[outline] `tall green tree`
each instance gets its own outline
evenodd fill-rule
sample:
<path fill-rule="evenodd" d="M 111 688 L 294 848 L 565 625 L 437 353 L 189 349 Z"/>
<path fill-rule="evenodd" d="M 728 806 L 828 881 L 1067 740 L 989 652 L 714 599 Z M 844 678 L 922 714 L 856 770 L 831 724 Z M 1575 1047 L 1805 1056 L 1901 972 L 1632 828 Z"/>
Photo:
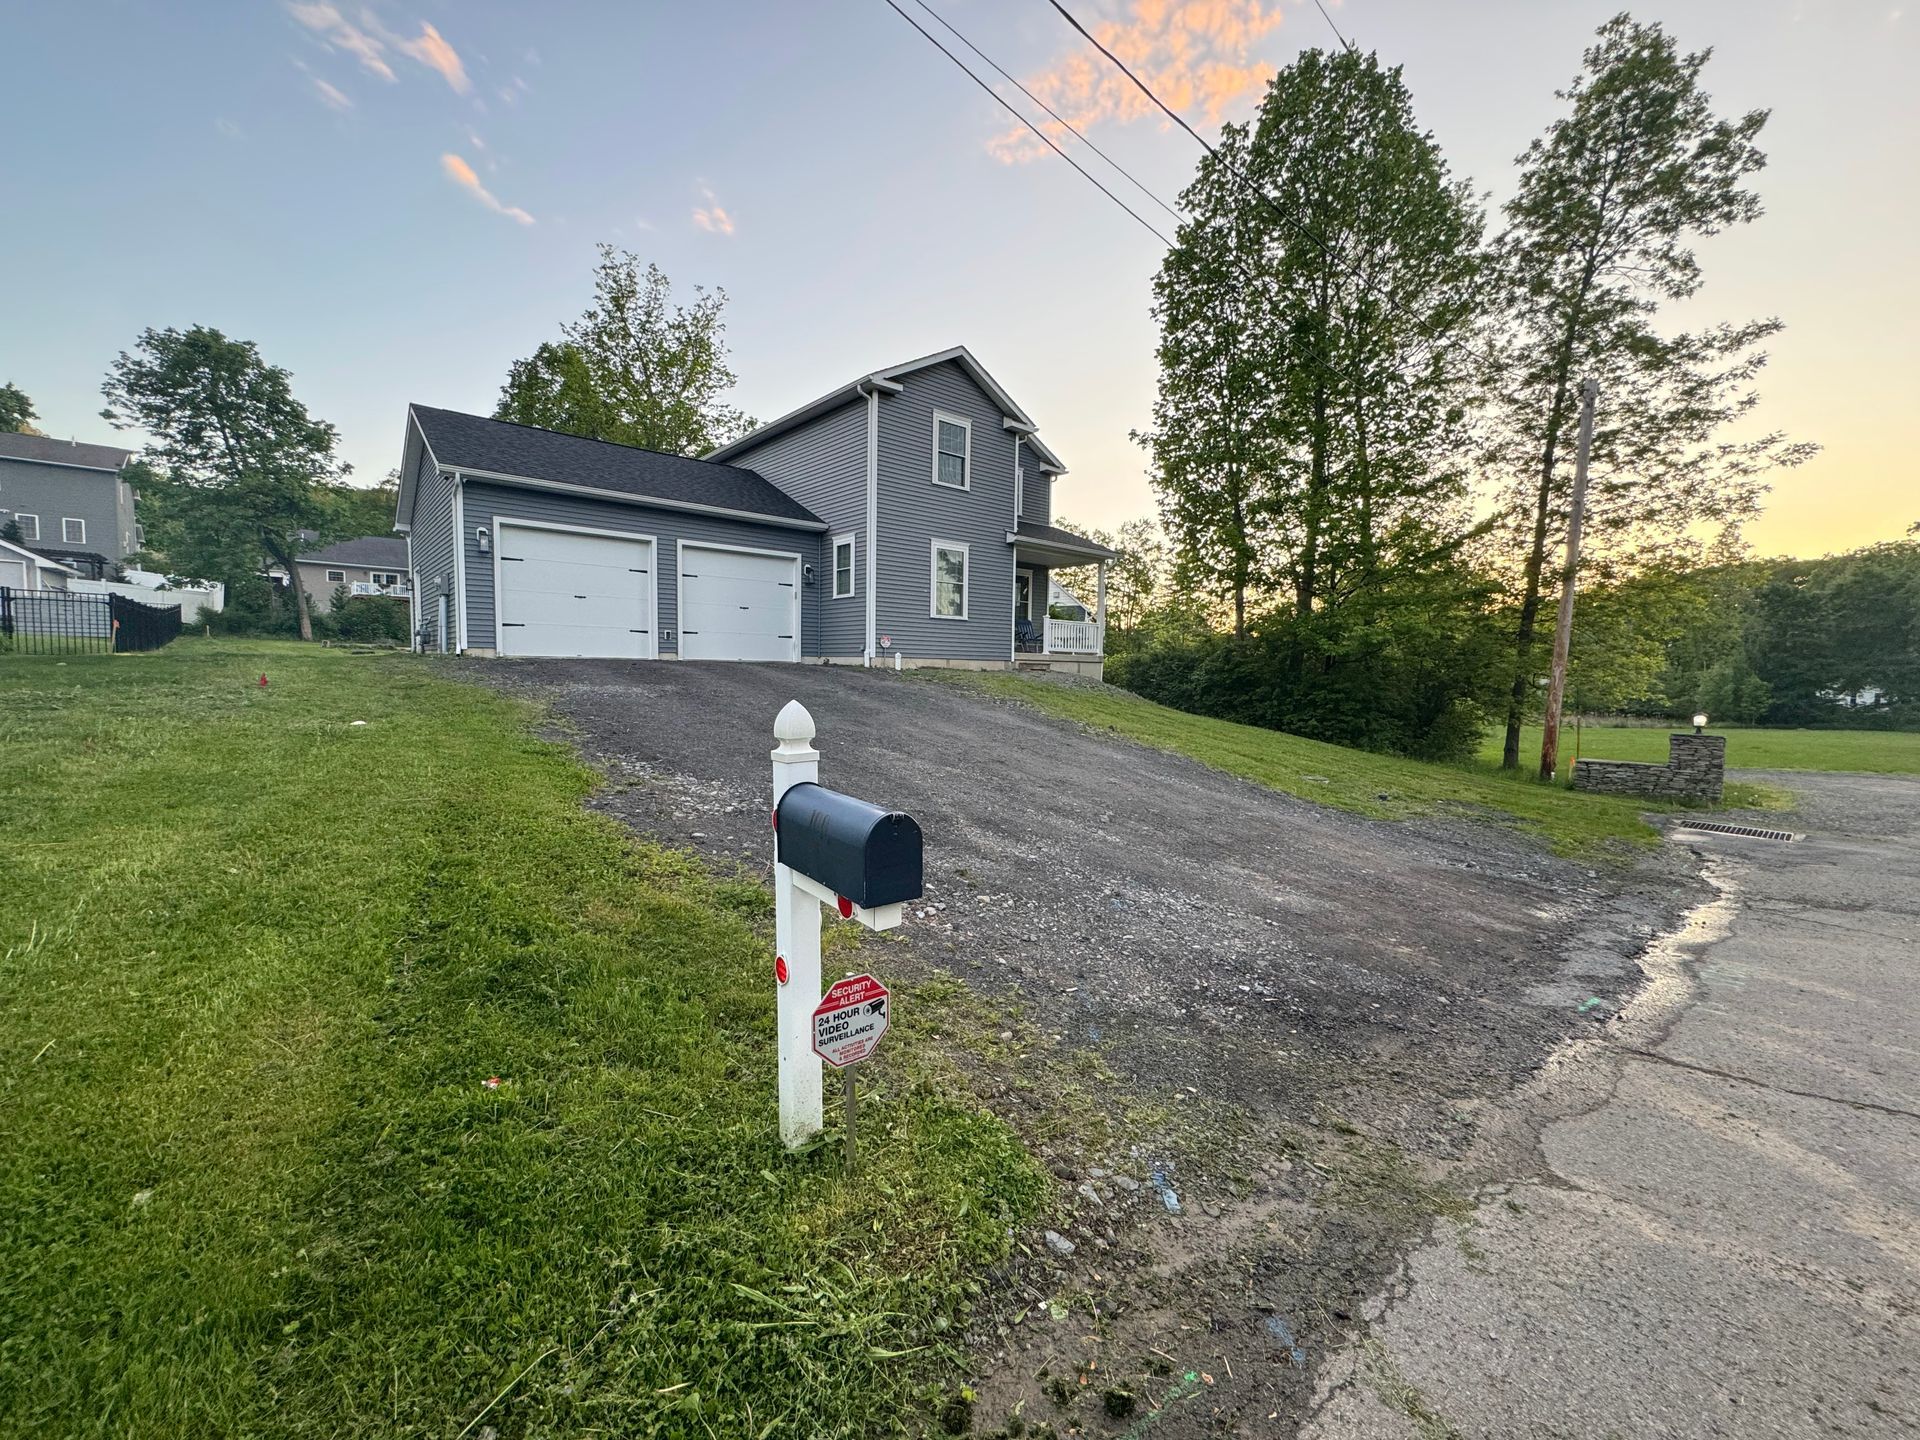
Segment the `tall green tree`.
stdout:
<path fill-rule="evenodd" d="M 1585 537 L 1595 555 L 1631 545 L 1672 558 L 1689 550 L 1697 526 L 1735 524 L 1755 513 L 1767 469 L 1804 460 L 1814 447 L 1790 443 L 1777 433 L 1730 441 L 1723 430 L 1758 404 L 1753 382 L 1767 358 L 1760 345 L 1782 327 L 1776 318 L 1667 335 L 1655 324 L 1663 306 L 1695 295 L 1703 282 L 1695 241 L 1760 217 L 1760 200 L 1744 183 L 1766 163 L 1755 142 L 1768 117 L 1764 110 L 1727 120 L 1716 115 L 1700 80 L 1710 52 L 1682 54 L 1663 28 L 1622 14 L 1602 26 L 1572 86 L 1559 94 L 1567 109 L 1520 158 L 1521 178 L 1494 251 L 1508 312 L 1498 383 L 1508 399 L 1492 462 L 1511 479 L 1518 601 L 1502 763 L 1517 769 L 1521 726 L 1541 660 L 1534 651 L 1542 612 L 1555 590 L 1548 559 L 1565 541 L 1579 383 L 1591 376 L 1601 387 Z"/>
<path fill-rule="evenodd" d="M 1249 407 L 1262 389 L 1250 336 L 1261 301 L 1248 258 L 1254 233 L 1244 181 L 1250 132 L 1246 126 L 1227 125 L 1180 200 L 1187 216 L 1156 277 L 1152 313 L 1161 330 L 1157 353 L 1160 375 L 1151 429 L 1133 436 L 1147 447 L 1161 515 L 1181 576 L 1208 598 L 1231 602 L 1235 635 L 1246 635 L 1251 596 L 1269 581 L 1263 562 L 1272 545 L 1271 463 L 1255 450 L 1264 434 L 1249 418 Z"/>
<path fill-rule="evenodd" d="M 738 382 L 729 365 L 724 335 L 725 291 L 695 287 L 691 304 L 675 303 L 670 278 L 654 263 L 643 267 L 637 256 L 602 243 L 596 268 L 594 301 L 578 320 L 562 324 L 562 340 L 543 344 L 531 356 L 512 364 L 494 417 L 676 454 L 699 455 L 747 432 L 755 422 L 723 398 Z"/>
<path fill-rule="evenodd" d="M 19 433 L 38 434 L 31 422 L 38 418 L 30 399 L 17 385 L 10 381 L 0 385 L 0 433 Z"/>
<path fill-rule="evenodd" d="M 332 425 L 312 418 L 293 394 L 290 373 L 266 362 L 253 342 L 232 339 L 211 327 L 143 331 L 133 351 L 120 353 L 101 388 L 108 402 L 101 415 L 118 428 L 138 427 L 153 437 L 145 452 L 192 501 L 180 507 L 230 546 L 250 547 L 284 568 L 293 591 L 301 638 L 312 639 L 311 615 L 295 568 L 296 532 L 321 518 L 320 487 L 348 472 L 334 454 L 338 436 Z"/>

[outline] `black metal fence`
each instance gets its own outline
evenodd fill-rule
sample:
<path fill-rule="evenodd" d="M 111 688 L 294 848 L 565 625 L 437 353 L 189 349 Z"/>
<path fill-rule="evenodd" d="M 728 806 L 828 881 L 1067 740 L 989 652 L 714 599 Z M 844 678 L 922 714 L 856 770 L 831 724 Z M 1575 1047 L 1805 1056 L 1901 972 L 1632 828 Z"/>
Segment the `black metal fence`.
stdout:
<path fill-rule="evenodd" d="M 179 635 L 181 628 L 181 608 L 149 605 L 116 594 L 95 595 L 42 590 L 26 591 L 0 586 L 0 654 L 76 654 L 158 650 Z"/>

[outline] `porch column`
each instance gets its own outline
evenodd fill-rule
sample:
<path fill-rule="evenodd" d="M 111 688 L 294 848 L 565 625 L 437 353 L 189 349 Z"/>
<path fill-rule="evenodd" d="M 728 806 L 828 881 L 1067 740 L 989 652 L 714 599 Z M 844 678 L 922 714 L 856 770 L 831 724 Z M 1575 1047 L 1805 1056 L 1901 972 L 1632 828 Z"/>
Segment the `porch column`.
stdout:
<path fill-rule="evenodd" d="M 1106 618 L 1106 586 L 1107 562 L 1103 558 L 1097 564 L 1097 580 L 1095 618 L 1099 631 L 1101 650 L 1104 654 L 1104 630 Z"/>

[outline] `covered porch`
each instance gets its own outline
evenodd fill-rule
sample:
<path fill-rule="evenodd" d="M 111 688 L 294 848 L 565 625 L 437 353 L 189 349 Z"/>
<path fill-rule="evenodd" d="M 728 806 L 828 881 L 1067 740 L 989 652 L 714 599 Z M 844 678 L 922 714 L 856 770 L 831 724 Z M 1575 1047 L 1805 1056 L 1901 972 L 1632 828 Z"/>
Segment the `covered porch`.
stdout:
<path fill-rule="evenodd" d="M 1115 552 L 1063 529 L 1023 521 L 1007 538 L 1014 549 L 1015 567 L 1012 648 L 1012 662 L 1023 668 L 1062 669 L 1099 676 L 1104 653 L 1106 570 Z M 1094 601 L 1090 611 L 1081 603 L 1081 618 L 1056 618 L 1050 611 L 1053 572 L 1084 567 L 1095 567 Z"/>

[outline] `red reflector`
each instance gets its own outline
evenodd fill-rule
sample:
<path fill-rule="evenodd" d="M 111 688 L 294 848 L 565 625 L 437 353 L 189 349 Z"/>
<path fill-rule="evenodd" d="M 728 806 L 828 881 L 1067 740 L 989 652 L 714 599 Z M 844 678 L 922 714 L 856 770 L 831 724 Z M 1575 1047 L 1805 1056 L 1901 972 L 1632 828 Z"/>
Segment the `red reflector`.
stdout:
<path fill-rule="evenodd" d="M 778 984 L 785 985 L 789 979 L 789 969 L 786 961 L 783 956 L 776 956 L 775 974 Z"/>
<path fill-rule="evenodd" d="M 837 907 L 840 914 L 843 918 L 849 918 L 854 908 L 853 902 L 841 895 L 837 900 Z"/>

